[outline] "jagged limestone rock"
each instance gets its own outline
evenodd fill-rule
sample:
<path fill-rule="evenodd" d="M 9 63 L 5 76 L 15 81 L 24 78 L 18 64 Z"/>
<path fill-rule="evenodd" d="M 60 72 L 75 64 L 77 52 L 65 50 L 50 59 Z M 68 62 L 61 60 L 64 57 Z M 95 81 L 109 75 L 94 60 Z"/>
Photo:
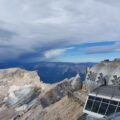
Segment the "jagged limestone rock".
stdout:
<path fill-rule="evenodd" d="M 25 113 L 28 109 L 28 105 L 26 104 L 23 105 L 14 109 L 18 112 L 24 111 Z"/>
<path fill-rule="evenodd" d="M 72 89 L 75 90 L 80 90 L 82 87 L 82 80 L 81 82 L 80 77 L 78 73 L 71 83 Z"/>
<path fill-rule="evenodd" d="M 113 83 L 114 78 L 115 74 L 119 79 L 120 75 L 120 61 L 116 60 L 118 61 L 106 61 L 108 62 L 104 61 L 100 63 L 98 64 L 97 64 L 94 66 L 88 69 L 87 68 L 86 82 L 88 86 L 89 90 L 90 91 L 91 91 L 99 86 L 104 85 L 112 85 Z"/>
<path fill-rule="evenodd" d="M 35 94 L 35 86 L 29 85 L 26 85 L 22 86 L 11 86 L 8 92 L 8 97 L 6 97 L 4 101 L 9 105 L 12 106 L 13 105 L 17 105 L 18 107 L 19 103 L 21 105 L 26 103 L 30 101 L 31 101 L 32 98 Z"/>
<path fill-rule="evenodd" d="M 40 120 L 45 120 L 50 117 L 43 116 L 45 115 L 47 111 L 44 111 L 45 109 L 50 108 L 50 110 L 48 110 L 48 113 L 51 109 L 51 105 L 52 106 L 62 100 L 67 95 L 68 91 L 72 91 L 80 90 L 81 86 L 80 76 L 76 75 L 78 76 L 68 79 L 66 79 L 58 83 L 52 85 L 50 84 L 46 84 L 41 81 L 36 71 L 29 71 L 18 68 L 12 68 L 10 69 L 6 69 L 0 70 L 0 115 L 0 119 L 8 120 L 11 119 L 18 119 L 24 120 L 24 118 L 22 119 L 22 116 L 26 116 L 27 119 L 30 114 L 33 116 L 29 116 L 29 120 L 34 116 L 35 119 L 36 120 L 40 118 L 42 119 Z M 64 105 L 67 103 L 63 102 L 64 103 L 63 105 L 61 104 L 63 107 L 65 114 L 62 111 L 59 116 L 59 108 L 58 110 L 55 114 L 55 116 L 51 115 L 50 118 L 50 120 L 62 119 L 67 115 L 70 117 L 65 119 L 68 120 L 70 119 L 72 115 L 74 119 L 77 116 L 73 114 L 72 113 L 75 104 L 75 108 L 79 109 L 79 104 L 73 101 L 73 104 L 72 109 L 67 106 Z M 61 106 L 57 105 L 56 108 L 58 108 Z M 54 109 L 53 114 L 52 112 L 53 115 L 56 109 Z M 66 111 L 67 107 L 69 109 Z M 64 114 L 62 117 L 60 116 L 63 114 Z M 35 112 L 33 115 L 34 110 L 35 110 Z M 69 102 L 70 104 L 71 106 L 71 102 Z M 37 107 L 40 109 L 36 109 Z M 35 117 L 34 114 L 36 115 Z"/>
<path fill-rule="evenodd" d="M 79 90 L 82 88 L 82 82 L 80 81 L 80 77 L 78 73 L 76 76 L 70 79 L 66 79 L 60 82 L 55 84 L 54 88 L 50 90 L 43 95 L 40 100 L 43 107 L 44 108 L 50 106 L 50 105 L 55 103 L 60 100 L 65 96 L 69 93 L 67 92 L 73 91 L 71 92 Z"/>
<path fill-rule="evenodd" d="M 13 116 L 14 117 L 21 108 L 21 112 L 22 110 L 22 106 L 28 105 L 28 109 L 32 108 L 31 107 L 36 105 L 37 101 L 35 101 L 37 97 L 38 97 L 41 92 L 42 88 L 43 85 L 44 87 L 44 83 L 41 82 L 39 77 L 36 71 L 28 71 L 23 69 L 17 68 L 12 68 L 8 69 L 4 69 L 0 70 L 0 109 L 0 119 L 8 120 L 9 119 Z M 15 108 L 20 108 L 19 110 L 15 110 Z M 27 112 L 27 109 L 26 110 Z"/>
<path fill-rule="evenodd" d="M 41 111 L 41 110 L 40 106 L 38 106 L 34 109 L 32 111 L 28 111 L 27 113 L 22 116 L 21 117 L 19 120 L 24 120 L 26 119 L 31 120 L 35 119 L 33 120 L 80 120 L 77 118 L 83 114 L 82 109 L 83 111 L 83 107 L 81 107 L 79 103 L 74 101 L 70 99 L 66 96 L 61 99 L 61 100 L 50 106 L 45 108 L 45 109 Z"/>

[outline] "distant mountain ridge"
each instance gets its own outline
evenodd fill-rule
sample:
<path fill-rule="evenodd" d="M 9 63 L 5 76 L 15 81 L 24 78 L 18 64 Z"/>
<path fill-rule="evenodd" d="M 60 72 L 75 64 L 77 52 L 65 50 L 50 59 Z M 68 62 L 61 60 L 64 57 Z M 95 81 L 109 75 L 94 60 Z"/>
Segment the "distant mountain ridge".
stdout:
<path fill-rule="evenodd" d="M 66 78 L 70 78 L 76 76 L 76 74 L 79 74 L 80 75 L 82 80 L 86 79 L 85 78 L 86 73 L 86 69 L 87 67 L 91 67 L 97 63 L 89 63 L 91 62 L 83 63 L 75 63 L 59 62 L 38 62 L 36 63 L 13 63 L 9 64 L 9 63 L 4 64 L 0 64 L 0 69 L 5 68 L 18 67 L 29 70 L 36 70 L 41 78 L 45 83 L 54 83 L 59 82 L 64 79 Z"/>

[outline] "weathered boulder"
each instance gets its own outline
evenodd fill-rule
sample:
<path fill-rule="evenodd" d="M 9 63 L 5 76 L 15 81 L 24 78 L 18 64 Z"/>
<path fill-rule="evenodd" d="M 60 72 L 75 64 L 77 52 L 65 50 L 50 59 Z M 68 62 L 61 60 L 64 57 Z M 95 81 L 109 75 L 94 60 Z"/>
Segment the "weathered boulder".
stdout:
<path fill-rule="evenodd" d="M 11 68 L 9 69 L 4 69 L 0 70 L 0 97 L 1 99 L 7 96 L 8 96 L 9 92 L 9 90 L 13 88 L 13 89 L 24 88 L 24 85 L 28 85 L 28 86 L 30 85 L 35 86 L 40 88 L 41 86 L 41 84 L 39 76 L 38 76 L 36 71 L 29 71 L 18 68 Z M 13 86 L 15 87 L 12 87 Z"/>
<path fill-rule="evenodd" d="M 55 84 L 53 88 L 44 94 L 43 95 L 40 100 L 43 107 L 45 107 L 50 106 L 50 105 L 55 103 L 60 100 L 65 96 L 69 93 L 68 92 L 72 91 L 73 92 L 81 89 L 82 87 L 82 81 L 80 81 L 80 77 L 78 73 L 76 76 L 71 78 L 72 79 L 66 79 L 60 82 Z"/>
<path fill-rule="evenodd" d="M 43 83 L 40 79 L 36 71 L 28 71 L 23 69 L 17 68 L 11 68 L 9 69 L 4 69 L 0 70 L 0 109 L 0 119 L 2 119 L 7 120 L 15 117 L 15 119 L 19 116 L 19 112 L 22 113 L 23 113 L 40 103 L 38 99 L 39 99 L 39 97 L 43 91 L 50 89 L 49 86 L 49 85 Z M 45 88 L 46 86 L 46 90 Z"/>
<path fill-rule="evenodd" d="M 75 90 L 80 90 L 82 87 L 82 82 L 78 73 L 71 83 L 72 89 Z"/>
<path fill-rule="evenodd" d="M 7 105 L 12 106 L 14 105 L 19 106 L 20 105 L 29 103 L 29 101 L 31 101 L 34 97 L 35 95 L 36 97 L 36 91 L 37 93 L 36 87 L 32 85 L 26 85 L 22 86 L 11 86 L 8 92 L 8 96 L 4 98 L 4 103 L 5 101 Z"/>

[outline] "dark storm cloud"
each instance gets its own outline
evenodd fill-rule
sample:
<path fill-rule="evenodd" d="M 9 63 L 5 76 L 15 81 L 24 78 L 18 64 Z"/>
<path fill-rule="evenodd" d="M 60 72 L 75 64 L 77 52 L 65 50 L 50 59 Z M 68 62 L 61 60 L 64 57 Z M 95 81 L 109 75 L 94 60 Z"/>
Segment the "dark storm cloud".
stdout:
<path fill-rule="evenodd" d="M 84 49 L 84 52 L 88 54 L 92 54 L 105 53 L 118 52 L 120 52 L 120 42 L 116 42 L 115 44 L 111 45 L 109 45 L 97 46 L 86 48 L 88 49 Z"/>
<path fill-rule="evenodd" d="M 25 55 L 27 56 L 27 54 L 33 56 L 35 55 L 38 60 L 43 58 L 44 54 L 48 51 L 59 49 L 66 49 L 63 47 L 71 45 L 85 43 L 90 42 L 111 41 L 109 40 L 120 41 L 120 36 L 119 32 L 120 30 L 120 18 L 119 14 L 120 8 L 115 6 L 113 3 L 117 4 L 117 6 L 120 6 L 120 2 L 117 0 L 115 3 L 111 0 L 75 0 L 77 1 L 71 0 L 28 0 L 11 0 L 13 1 L 5 0 L 0 0 L 0 47 L 1 45 L 0 54 L 0 61 L 4 60 L 15 59 L 19 58 L 24 59 Z M 9 53 L 11 55 L 8 57 Z M 65 44 L 58 44 L 63 43 Z"/>
<path fill-rule="evenodd" d="M 13 36 L 17 34 L 11 31 L 0 28 L 0 41 L 10 41 L 8 40 L 12 39 Z"/>

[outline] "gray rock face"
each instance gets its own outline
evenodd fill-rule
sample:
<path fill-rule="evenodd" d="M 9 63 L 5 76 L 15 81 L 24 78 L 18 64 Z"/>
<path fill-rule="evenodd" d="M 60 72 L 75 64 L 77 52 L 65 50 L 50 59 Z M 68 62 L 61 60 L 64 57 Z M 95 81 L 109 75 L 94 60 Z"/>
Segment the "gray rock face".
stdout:
<path fill-rule="evenodd" d="M 66 95 L 67 95 L 69 91 L 73 91 L 71 92 L 79 90 L 82 88 L 82 82 L 80 81 L 80 77 L 79 75 L 75 75 L 77 76 L 70 79 L 66 79 L 61 82 L 56 84 L 54 88 L 49 91 L 45 93 L 41 99 L 41 103 L 43 107 L 46 107 L 60 100 Z"/>
<path fill-rule="evenodd" d="M 82 87 L 82 80 L 81 82 L 79 74 L 77 74 L 73 81 L 71 83 L 72 89 L 75 90 L 80 90 Z"/>
<path fill-rule="evenodd" d="M 17 112 L 22 110 L 24 111 L 29 109 L 36 104 L 36 101 L 37 97 L 41 92 L 42 88 L 44 85 L 40 80 L 40 79 L 37 74 L 37 72 L 33 71 L 28 71 L 18 68 L 15 68 L 11 69 L 6 69 L 0 70 L 0 109 L 0 120 L 2 119 L 4 120 L 8 120 L 12 117 L 14 117 L 17 113 Z"/>
<path fill-rule="evenodd" d="M 108 85 L 115 84 L 117 81 L 118 86 L 119 85 L 120 73 L 120 61 L 116 60 L 118 61 L 114 60 L 116 61 L 106 61 L 108 62 L 104 61 L 100 63 L 98 64 L 97 64 L 91 68 L 89 69 L 88 69 L 86 77 L 86 81 L 88 85 L 90 91 L 94 89 L 99 86 L 105 84 L 103 85 Z M 117 80 L 114 79 L 118 78 L 117 79 Z M 115 77 L 116 76 L 118 77 Z"/>
<path fill-rule="evenodd" d="M 13 85 L 14 87 L 13 89 L 17 88 L 15 89 L 17 90 L 19 88 L 24 86 L 24 85 L 28 86 L 26 85 L 30 86 L 29 85 L 40 87 L 41 83 L 40 85 L 40 79 L 37 74 L 37 72 L 33 71 L 28 71 L 18 68 L 15 68 L 11 69 L 6 69 L 0 70 L 0 98 L 2 97 L 6 97 L 8 94 L 8 92 L 11 86 L 11 90 Z"/>
<path fill-rule="evenodd" d="M 37 93 L 36 87 L 31 85 L 31 86 L 25 86 L 27 85 L 23 86 L 19 88 L 18 89 L 18 86 L 16 90 L 15 86 L 11 86 L 10 88 L 8 98 L 7 96 L 4 100 L 8 106 L 18 106 L 29 103 L 29 101 L 33 101 L 31 100 L 37 95 L 36 91 Z"/>
<path fill-rule="evenodd" d="M 50 84 L 46 84 L 42 82 L 37 74 L 37 72 L 33 71 L 29 71 L 18 68 L 14 68 L 12 69 L 8 69 L 0 70 L 0 120 L 17 120 L 23 117 L 20 116 L 27 115 L 29 116 L 29 113 L 32 113 L 37 106 L 39 106 L 39 111 L 36 111 L 36 113 L 44 114 L 44 109 L 46 109 L 54 104 L 59 101 L 66 96 L 69 91 L 73 91 L 80 90 L 81 87 L 80 76 L 77 75 L 77 76 L 70 79 L 66 79 L 61 82 L 51 85 Z M 39 119 L 39 117 L 34 116 L 35 120 Z M 43 118 L 42 118 L 39 120 L 43 120 Z M 51 120 L 53 120 L 52 117 Z"/>

